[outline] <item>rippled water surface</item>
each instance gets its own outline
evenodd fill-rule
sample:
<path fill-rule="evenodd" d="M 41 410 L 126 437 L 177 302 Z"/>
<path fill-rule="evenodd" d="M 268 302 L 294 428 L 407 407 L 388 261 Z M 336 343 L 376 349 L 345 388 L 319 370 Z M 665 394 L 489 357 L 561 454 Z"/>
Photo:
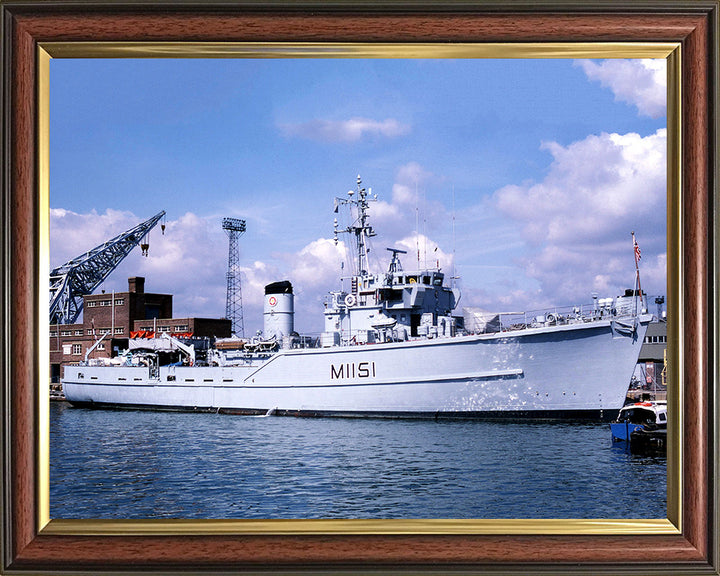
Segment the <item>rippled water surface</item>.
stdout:
<path fill-rule="evenodd" d="M 51 404 L 51 518 L 619 518 L 666 518 L 666 458 L 632 455 L 611 442 L 608 424 L 526 424 L 461 421 L 357 419 L 312 419 L 76 409 L 61 403 Z"/>

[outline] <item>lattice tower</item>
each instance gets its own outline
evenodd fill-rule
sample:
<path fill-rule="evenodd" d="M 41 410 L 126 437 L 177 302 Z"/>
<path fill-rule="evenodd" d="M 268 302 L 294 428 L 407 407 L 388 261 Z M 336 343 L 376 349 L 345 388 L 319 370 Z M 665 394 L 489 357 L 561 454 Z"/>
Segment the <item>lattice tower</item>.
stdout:
<path fill-rule="evenodd" d="M 227 273 L 226 314 L 226 318 L 231 319 L 232 333 L 237 336 L 244 337 L 244 327 L 241 286 L 241 276 L 239 266 L 239 238 L 246 229 L 246 224 L 244 220 L 233 218 L 224 218 L 222 225 L 228 236 L 229 240 L 228 263 Z"/>

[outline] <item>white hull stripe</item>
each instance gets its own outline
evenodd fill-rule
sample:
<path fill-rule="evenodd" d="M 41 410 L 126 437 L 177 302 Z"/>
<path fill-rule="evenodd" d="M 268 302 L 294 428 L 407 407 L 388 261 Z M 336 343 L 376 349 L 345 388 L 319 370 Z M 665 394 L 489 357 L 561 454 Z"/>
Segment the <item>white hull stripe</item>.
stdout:
<path fill-rule="evenodd" d="M 102 382 L 94 380 L 92 386 L 120 386 L 132 388 L 141 387 L 199 388 L 204 387 L 240 389 L 244 388 L 251 389 L 284 389 L 315 388 L 322 389 L 327 388 L 363 386 L 364 387 L 390 385 L 406 385 L 430 383 L 485 380 L 501 378 L 518 377 L 523 375 L 523 369 L 509 369 L 505 370 L 478 372 L 467 374 L 414 378 L 409 380 L 400 378 L 396 379 L 377 381 L 370 381 L 366 380 L 354 382 L 326 384 L 282 385 L 230 384 L 226 382 L 221 383 L 205 382 L 199 385 L 186 384 L 181 381 L 166 383 L 159 380 L 147 380 L 143 384 L 120 382 Z M 83 382 L 66 382 L 66 385 L 87 385 Z"/>
<path fill-rule="evenodd" d="M 353 382 L 333 384 L 289 385 L 262 385 L 258 386 L 251 384 L 245 387 L 254 388 L 318 388 L 344 386 L 360 386 L 383 385 L 410 384 L 415 384 L 436 382 L 470 381 L 514 377 L 520 377 L 523 373 L 523 369 L 506 369 L 508 370 L 486 371 L 462 374 L 448 375 L 422 376 L 409 379 L 404 378 L 386 379 L 379 381 L 364 380 Z M 246 384 L 251 380 L 251 376 L 245 379 Z"/>

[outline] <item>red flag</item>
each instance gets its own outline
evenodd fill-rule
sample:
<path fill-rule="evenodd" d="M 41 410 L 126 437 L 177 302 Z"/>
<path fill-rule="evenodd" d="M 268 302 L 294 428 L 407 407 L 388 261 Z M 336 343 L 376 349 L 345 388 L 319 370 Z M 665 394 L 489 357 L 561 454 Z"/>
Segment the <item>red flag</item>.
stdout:
<path fill-rule="evenodd" d="M 636 263 L 637 264 L 641 258 L 641 250 L 635 238 L 634 233 L 633 236 L 633 241 L 634 251 Z"/>

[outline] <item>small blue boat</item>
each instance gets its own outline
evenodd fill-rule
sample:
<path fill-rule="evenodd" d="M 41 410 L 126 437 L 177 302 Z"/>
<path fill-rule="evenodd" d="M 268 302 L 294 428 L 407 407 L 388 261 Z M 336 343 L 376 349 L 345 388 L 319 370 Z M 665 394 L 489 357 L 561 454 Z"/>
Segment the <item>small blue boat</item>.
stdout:
<path fill-rule="evenodd" d="M 656 448 L 664 448 L 667 431 L 667 401 L 645 401 L 629 404 L 621 408 L 617 419 L 610 424 L 612 438 L 614 442 L 620 441 L 629 443 L 632 449 L 634 444 L 639 447 L 657 444 Z"/>

